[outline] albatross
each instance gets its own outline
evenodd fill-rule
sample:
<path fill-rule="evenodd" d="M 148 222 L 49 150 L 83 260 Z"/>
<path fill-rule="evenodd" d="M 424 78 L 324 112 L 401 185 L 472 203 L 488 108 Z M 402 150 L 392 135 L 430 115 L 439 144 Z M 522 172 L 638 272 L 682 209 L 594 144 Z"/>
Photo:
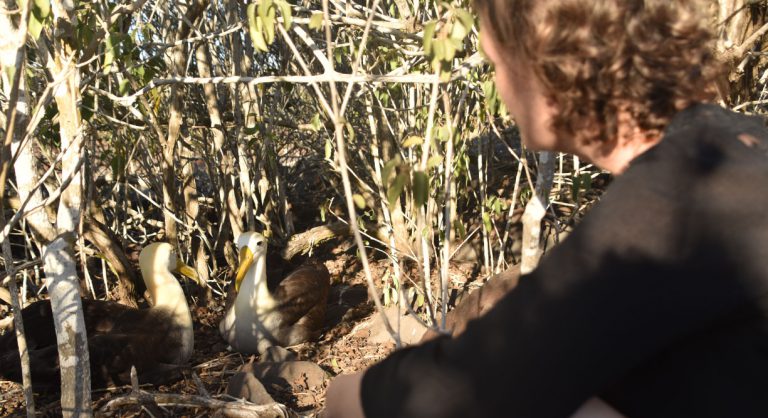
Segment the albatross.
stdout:
<path fill-rule="evenodd" d="M 151 308 L 141 309 L 126 306 L 112 301 L 82 299 L 88 343 L 92 388 L 99 388 L 130 383 L 130 367 L 135 365 L 140 383 L 163 383 L 178 374 L 178 370 L 191 356 L 193 349 L 193 336 L 192 319 L 182 287 L 173 274 L 177 272 L 197 281 L 197 273 L 179 259 L 172 245 L 165 243 L 153 243 L 142 249 L 139 262 L 143 279 L 154 304 Z M 50 301 L 46 300 L 33 303 L 22 310 L 22 314 L 30 360 L 33 388 L 36 392 L 60 390 L 60 379 L 58 350 Z M 0 337 L 0 377 L 17 382 L 22 381 L 17 340 L 12 328 Z"/>
<path fill-rule="evenodd" d="M 271 346 L 291 346 L 317 338 L 324 323 L 328 293 L 330 286 L 330 275 L 326 267 L 319 261 L 309 261 L 282 279 L 273 292 L 268 288 L 266 271 L 267 241 L 264 236 L 256 232 L 245 232 L 237 238 L 236 243 L 239 250 L 239 265 L 234 284 L 237 294 L 234 304 L 229 308 L 219 326 L 220 334 L 231 346 L 235 351 L 248 354 L 257 354 L 262 353 Z"/>

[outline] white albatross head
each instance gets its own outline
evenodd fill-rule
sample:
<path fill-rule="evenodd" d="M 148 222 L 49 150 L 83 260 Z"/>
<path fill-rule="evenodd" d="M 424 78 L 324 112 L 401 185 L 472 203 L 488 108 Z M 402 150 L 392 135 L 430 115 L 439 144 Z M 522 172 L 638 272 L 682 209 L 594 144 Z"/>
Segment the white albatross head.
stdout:
<path fill-rule="evenodd" d="M 267 240 L 262 234 L 255 232 L 243 232 L 236 240 L 236 244 L 239 250 L 239 264 L 235 280 L 235 289 L 239 292 L 241 284 L 253 262 L 261 258 L 266 256 L 267 248 Z"/>
<path fill-rule="evenodd" d="M 156 289 L 173 283 L 177 283 L 175 277 L 170 273 L 179 273 L 186 277 L 199 283 L 197 272 L 191 267 L 185 264 L 179 257 L 171 244 L 163 242 L 156 242 L 148 245 L 142 249 L 139 258 L 139 263 L 142 276 L 148 289 L 151 293 Z"/>

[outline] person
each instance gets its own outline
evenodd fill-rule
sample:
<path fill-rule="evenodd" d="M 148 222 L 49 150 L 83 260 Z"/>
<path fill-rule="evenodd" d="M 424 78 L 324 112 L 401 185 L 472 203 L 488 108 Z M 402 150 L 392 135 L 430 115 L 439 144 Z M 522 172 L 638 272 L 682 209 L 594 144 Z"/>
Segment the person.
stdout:
<path fill-rule="evenodd" d="M 601 404 L 626 417 L 768 417 L 768 190 L 768 136 L 762 119 L 741 115 L 712 104 L 716 98 L 714 81 L 722 72 L 712 49 L 713 38 L 700 11 L 708 9 L 694 0 L 474 0 L 481 27 L 481 46 L 495 68 L 496 86 L 529 149 L 571 152 L 616 175 L 606 192 L 566 240 L 546 254 L 537 269 L 527 275 L 491 309 L 455 338 L 446 336 L 397 351 L 363 373 L 335 378 L 327 391 L 326 418 L 569 417 L 585 405 Z"/>

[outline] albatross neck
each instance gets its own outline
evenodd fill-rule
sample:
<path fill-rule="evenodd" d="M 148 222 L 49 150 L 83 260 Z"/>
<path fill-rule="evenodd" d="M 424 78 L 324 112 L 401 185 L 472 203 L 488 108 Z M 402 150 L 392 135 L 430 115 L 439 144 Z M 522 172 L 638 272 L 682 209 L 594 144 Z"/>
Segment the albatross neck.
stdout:
<path fill-rule="evenodd" d="M 153 309 L 161 310 L 170 315 L 169 333 L 177 337 L 181 345 L 172 362 L 180 364 L 185 362 L 191 356 L 194 344 L 193 328 L 192 317 L 182 287 L 170 271 L 159 271 L 152 277 L 153 281 L 152 284 L 145 280 L 154 304 Z"/>
<path fill-rule="evenodd" d="M 174 276 L 169 272 L 156 273 L 160 277 L 152 284 L 147 283 L 155 307 L 167 309 L 172 312 L 179 322 L 187 322 L 188 317 L 191 324 L 191 318 L 185 296 L 182 288 Z"/>
<path fill-rule="evenodd" d="M 272 297 L 268 289 L 266 277 L 266 256 L 262 253 L 254 262 L 254 264 L 247 272 L 237 299 L 242 301 L 246 301 L 258 310 L 258 308 L 267 308 L 271 305 Z"/>

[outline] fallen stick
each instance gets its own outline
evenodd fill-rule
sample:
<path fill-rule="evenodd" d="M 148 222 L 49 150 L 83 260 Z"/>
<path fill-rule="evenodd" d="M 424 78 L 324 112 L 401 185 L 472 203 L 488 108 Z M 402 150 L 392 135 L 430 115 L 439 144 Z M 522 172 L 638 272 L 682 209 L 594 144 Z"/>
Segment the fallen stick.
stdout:
<path fill-rule="evenodd" d="M 194 395 L 155 393 L 135 390 L 131 393 L 111 400 L 104 406 L 103 411 L 108 414 L 124 407 L 135 405 L 153 405 L 171 407 L 204 408 L 211 410 L 212 414 L 227 417 L 272 418 L 305 418 L 306 416 L 299 415 L 281 404 L 275 403 L 263 405 L 257 405 L 241 401 L 224 401 L 206 397 Z"/>

